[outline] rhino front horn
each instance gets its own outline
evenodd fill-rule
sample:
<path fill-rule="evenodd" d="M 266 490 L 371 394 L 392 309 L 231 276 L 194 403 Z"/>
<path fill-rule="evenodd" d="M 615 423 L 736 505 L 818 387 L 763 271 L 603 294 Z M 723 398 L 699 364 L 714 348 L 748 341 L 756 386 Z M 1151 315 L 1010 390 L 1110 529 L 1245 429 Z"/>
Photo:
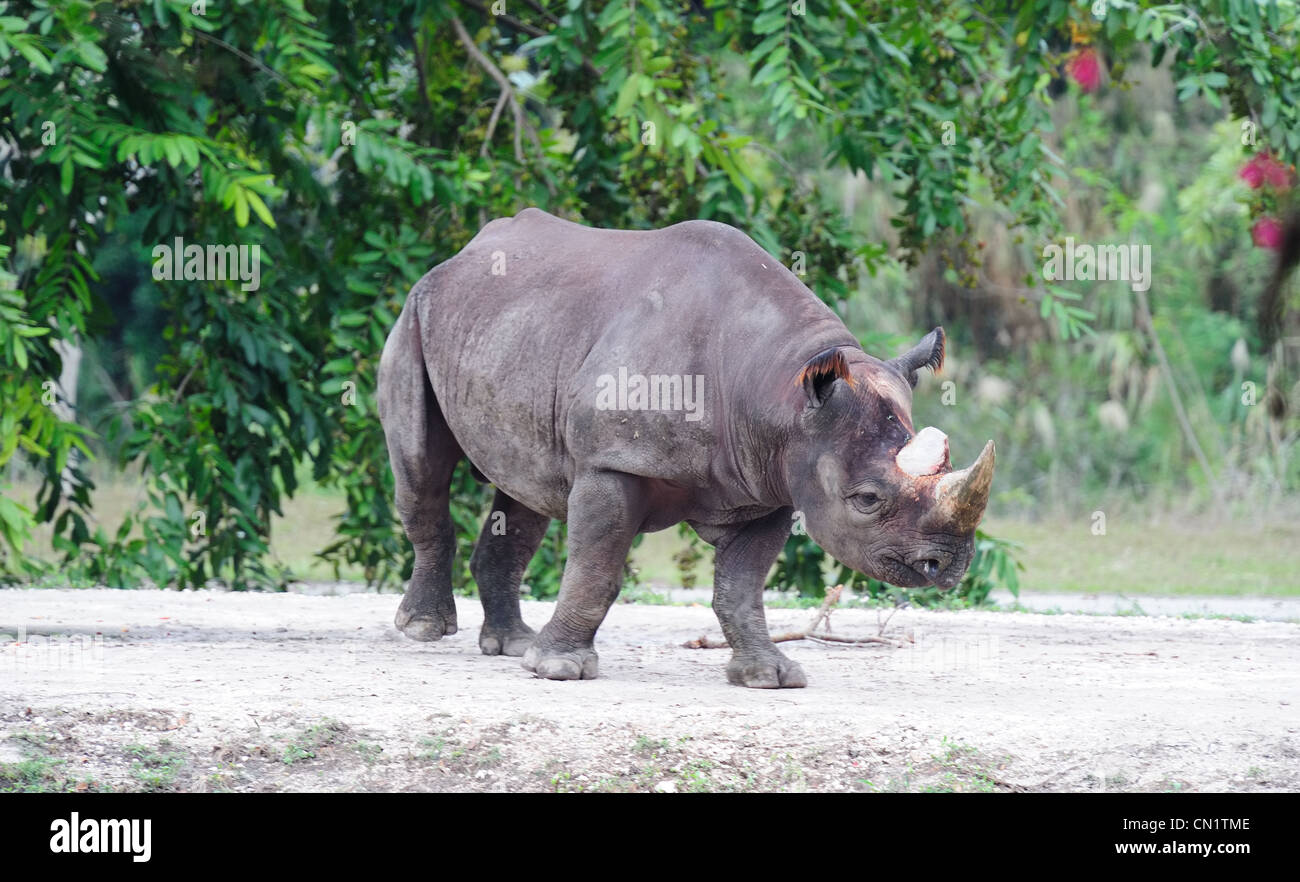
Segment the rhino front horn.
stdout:
<path fill-rule="evenodd" d="M 990 439 L 974 464 L 969 468 L 947 474 L 940 479 L 935 488 L 935 504 L 924 520 L 922 527 L 958 534 L 969 533 L 977 527 L 983 515 L 988 499 L 994 470 L 995 454 L 995 443 Z"/>

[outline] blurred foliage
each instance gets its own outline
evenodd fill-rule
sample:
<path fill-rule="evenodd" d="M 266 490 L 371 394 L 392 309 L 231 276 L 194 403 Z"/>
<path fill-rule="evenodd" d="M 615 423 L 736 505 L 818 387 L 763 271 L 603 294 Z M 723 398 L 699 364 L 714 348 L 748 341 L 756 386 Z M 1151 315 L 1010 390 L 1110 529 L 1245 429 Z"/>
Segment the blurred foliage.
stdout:
<path fill-rule="evenodd" d="M 1178 99 L 1255 122 L 1261 143 L 1292 162 L 1300 148 L 1295 4 L 1221 0 L 1191 6 L 1110 1 L 1099 4 L 859 3 L 836 0 L 722 2 L 531 0 L 492 16 L 487 0 L 203 4 L 167 0 L 113 5 L 76 0 L 0 3 L 0 466 L 21 449 L 44 479 L 34 510 L 0 496 L 0 571 L 22 576 L 41 566 L 21 551 L 34 523 L 52 523 L 64 573 L 115 585 L 282 585 L 288 576 L 267 562 L 271 517 L 297 489 L 301 465 L 348 500 L 327 559 L 360 566 L 373 584 L 408 577 L 412 557 L 392 506 L 392 480 L 372 399 L 378 354 L 410 286 L 431 266 L 455 254 L 486 220 L 533 205 L 598 226 L 651 228 L 698 216 L 738 225 L 781 260 L 799 261 L 810 287 L 844 314 L 872 351 L 896 346 L 946 310 L 960 336 L 975 334 L 982 316 L 966 301 L 924 297 L 870 327 L 853 320 L 871 286 L 942 253 L 945 280 L 976 284 L 988 225 L 1050 238 L 1069 220 L 1085 181 L 1066 165 L 1088 145 L 1057 142 L 1056 107 L 1078 93 L 1059 74 L 1083 45 L 1104 51 L 1115 85 L 1146 52 L 1169 70 Z M 1085 305 L 1058 287 L 1033 294 L 1055 331 L 1024 363 L 1081 372 L 1077 338 L 1095 325 L 1116 330 L 1108 351 L 1140 373 L 1146 358 L 1117 305 Z M 263 279 L 255 292 L 233 282 L 144 279 L 158 245 L 183 241 L 258 246 Z M 60 375 L 59 344 L 84 347 L 120 398 L 72 420 L 39 403 L 44 384 Z M 74 447 L 141 474 L 142 503 L 112 536 L 94 524 L 92 482 Z M 865 232 L 836 191 L 856 174 L 877 184 L 889 227 Z M 1188 347 L 1220 344 L 1241 327 L 1219 319 L 1169 327 L 1178 305 L 1160 306 L 1161 335 L 1180 330 Z M 1047 424 L 1034 412 L 989 406 L 971 425 L 1016 439 Z M 467 552 L 488 492 L 460 473 L 454 514 Z M 820 549 L 794 536 L 781 565 L 810 591 L 822 578 Z M 527 578 L 541 596 L 557 586 L 564 538 L 555 525 Z M 1150 452 L 1134 437 L 1119 445 L 1114 470 L 1163 456 L 1171 474 L 1187 466 L 1181 448 Z M 1101 189 L 1119 233 L 1127 185 Z M 1209 388 L 1221 412 L 1232 410 L 1220 368 Z M 1006 573 L 989 545 L 985 578 Z M 1082 392 L 1071 406 L 1082 413 L 1099 400 Z M 1047 382 L 1029 367 L 1009 382 Z M 1155 408 L 1148 389 L 1124 392 Z M 83 440 L 92 424 L 103 431 L 93 447 Z M 456 584 L 470 583 L 463 553 Z M 1038 489 L 1023 472 L 1014 486 Z M 1157 224 L 1149 235 L 1177 241 Z"/>

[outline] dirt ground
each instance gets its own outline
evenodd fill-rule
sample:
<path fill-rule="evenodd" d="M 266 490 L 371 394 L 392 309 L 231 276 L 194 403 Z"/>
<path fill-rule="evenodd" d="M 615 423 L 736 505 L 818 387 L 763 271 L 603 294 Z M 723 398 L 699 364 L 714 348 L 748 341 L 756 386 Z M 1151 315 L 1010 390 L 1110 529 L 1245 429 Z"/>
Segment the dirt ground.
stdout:
<path fill-rule="evenodd" d="M 709 608 L 616 604 L 598 637 L 602 677 L 594 681 L 552 682 L 535 679 L 514 659 L 482 656 L 477 648 L 478 602 L 460 598 L 460 633 L 435 644 L 412 643 L 392 627 L 396 595 L 233 594 L 216 592 L 0 590 L 0 711 L 0 789 L 249 790 L 1023 791 L 1296 791 L 1300 784 L 1300 626 L 1290 622 L 900 610 L 887 627 L 904 646 L 785 643 L 782 648 L 805 667 L 811 683 L 805 690 L 758 691 L 729 686 L 722 671 L 729 651 L 684 649 L 689 638 L 721 635 Z M 831 617 L 836 635 L 877 635 L 877 612 L 844 608 Z M 809 610 L 768 610 L 773 632 L 803 627 Z M 525 619 L 538 628 L 549 618 L 551 604 L 525 603 Z"/>

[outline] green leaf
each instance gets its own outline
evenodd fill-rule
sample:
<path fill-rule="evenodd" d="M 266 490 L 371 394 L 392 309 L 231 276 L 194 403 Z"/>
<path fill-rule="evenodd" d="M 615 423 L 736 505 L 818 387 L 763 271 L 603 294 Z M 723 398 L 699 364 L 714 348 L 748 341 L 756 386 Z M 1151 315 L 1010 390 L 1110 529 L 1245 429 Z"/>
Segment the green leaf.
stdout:
<path fill-rule="evenodd" d="M 276 227 L 275 221 L 269 210 L 259 195 L 250 190 L 243 191 L 247 202 L 254 212 L 265 225 L 273 229 Z"/>
<path fill-rule="evenodd" d="M 612 112 L 615 117 L 625 116 L 639 95 L 640 84 L 640 75 L 631 73 L 620 89 Z"/>
<path fill-rule="evenodd" d="M 242 228 L 247 225 L 249 218 L 249 205 L 247 192 L 241 187 L 237 185 L 233 185 L 235 219 L 238 226 Z"/>
<path fill-rule="evenodd" d="M 53 75 L 53 68 L 43 51 L 34 44 L 34 38 L 29 35 L 25 35 L 21 38 L 15 34 L 9 41 L 27 60 L 36 70 L 47 75 Z"/>

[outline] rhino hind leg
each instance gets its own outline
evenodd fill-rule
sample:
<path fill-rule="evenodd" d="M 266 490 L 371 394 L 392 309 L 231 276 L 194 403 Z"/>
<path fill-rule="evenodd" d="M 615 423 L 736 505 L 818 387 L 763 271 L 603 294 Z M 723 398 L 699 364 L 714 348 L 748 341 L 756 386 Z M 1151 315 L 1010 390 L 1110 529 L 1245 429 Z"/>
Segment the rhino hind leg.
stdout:
<path fill-rule="evenodd" d="M 704 540 L 716 547 L 713 607 L 733 655 L 726 669 L 728 681 L 733 684 L 754 688 L 799 688 L 807 685 L 807 679 L 800 665 L 778 650 L 771 638 L 766 624 L 762 594 L 766 577 L 790 533 L 791 510 L 783 507 L 765 517 L 737 527 L 715 528 L 692 525 Z"/>
<path fill-rule="evenodd" d="M 568 553 L 555 613 L 524 654 L 522 666 L 540 678 L 556 680 L 594 679 L 598 672 L 598 657 L 594 647 L 594 636 L 621 588 L 626 557 L 644 516 L 644 493 L 638 492 L 637 479 L 620 473 L 601 472 L 576 478 L 568 500 Z"/>
<path fill-rule="evenodd" d="M 470 570 L 477 584 L 484 611 L 484 623 L 479 635 L 479 645 L 485 655 L 523 656 L 537 634 L 523 622 L 520 610 L 520 585 L 528 565 L 544 538 L 551 519 L 530 509 L 498 489 L 471 559 Z"/>
<path fill-rule="evenodd" d="M 435 641 L 457 632 L 457 619 L 451 579 L 455 547 L 455 530 L 449 507 L 449 493 L 453 472 L 463 453 L 446 423 L 424 371 L 416 327 L 407 338 L 390 339 L 380 366 L 379 407 L 396 488 L 395 506 L 415 553 L 413 574 L 395 617 L 395 626 L 408 637 L 420 641 Z"/>

